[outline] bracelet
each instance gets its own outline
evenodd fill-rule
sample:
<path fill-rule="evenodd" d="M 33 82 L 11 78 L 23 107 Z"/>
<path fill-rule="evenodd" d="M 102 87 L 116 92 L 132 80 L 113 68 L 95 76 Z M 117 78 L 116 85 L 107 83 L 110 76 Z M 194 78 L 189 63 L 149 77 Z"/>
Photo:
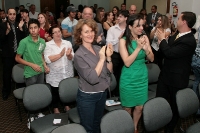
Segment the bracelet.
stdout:
<path fill-rule="evenodd" d="M 148 56 L 150 54 L 150 50 L 148 54 L 145 54 Z"/>
<path fill-rule="evenodd" d="M 112 61 L 113 60 L 108 61 L 107 59 L 106 61 L 107 63 L 111 63 Z"/>

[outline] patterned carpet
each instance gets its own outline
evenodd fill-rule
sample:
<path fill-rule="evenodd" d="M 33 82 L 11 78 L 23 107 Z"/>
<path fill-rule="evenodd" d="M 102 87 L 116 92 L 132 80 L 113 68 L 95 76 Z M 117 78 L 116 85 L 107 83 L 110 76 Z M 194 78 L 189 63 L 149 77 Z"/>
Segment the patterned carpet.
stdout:
<path fill-rule="evenodd" d="M 22 122 L 19 120 L 18 109 L 15 103 L 15 100 L 13 94 L 10 95 L 8 99 L 9 100 L 3 101 L 2 98 L 2 92 L 0 91 L 0 126 L 0 133 L 25 133 L 29 132 L 29 129 L 27 127 L 27 117 L 24 107 L 23 109 L 23 104 L 24 103 L 20 102 L 22 115 Z M 185 129 L 189 126 L 193 124 L 193 118 L 192 116 L 184 120 L 182 120 L 182 127 Z M 1 59 L 0 62 L 0 88 L 2 88 L 2 68 Z M 143 128 L 140 120 L 139 127 L 140 132 L 141 132 Z M 161 130 L 157 131 L 159 133 L 163 133 L 163 132 L 162 128 Z M 176 133 L 179 133 L 179 131 L 177 127 L 176 129 Z M 44 111 L 43 113 L 45 113 Z"/>

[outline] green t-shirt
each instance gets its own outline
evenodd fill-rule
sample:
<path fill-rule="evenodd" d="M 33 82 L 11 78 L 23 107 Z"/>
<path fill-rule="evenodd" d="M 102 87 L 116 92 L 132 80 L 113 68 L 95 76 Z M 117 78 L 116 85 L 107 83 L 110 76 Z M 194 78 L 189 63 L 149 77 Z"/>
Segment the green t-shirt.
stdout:
<path fill-rule="evenodd" d="M 42 69 L 42 73 L 43 71 L 44 73 L 43 58 L 43 52 L 46 46 L 45 42 L 42 38 L 38 37 L 38 41 L 36 42 L 33 41 L 31 36 L 30 35 L 28 36 L 22 40 L 20 41 L 19 46 L 17 50 L 17 54 L 21 55 L 22 56 L 24 57 L 22 58 L 28 62 L 29 62 L 39 65 Z M 24 69 L 24 74 L 25 78 L 27 78 L 40 74 L 41 72 L 37 72 L 32 68 L 29 66 L 25 66 Z"/>

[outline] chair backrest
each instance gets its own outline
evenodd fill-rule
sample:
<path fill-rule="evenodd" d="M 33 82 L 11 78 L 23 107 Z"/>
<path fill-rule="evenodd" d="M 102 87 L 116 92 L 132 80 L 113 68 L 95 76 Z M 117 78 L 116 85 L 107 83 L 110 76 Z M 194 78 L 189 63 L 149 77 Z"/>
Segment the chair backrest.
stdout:
<path fill-rule="evenodd" d="M 83 126 L 79 125 L 81 124 L 77 124 L 73 123 L 75 124 L 70 124 L 58 127 L 59 128 L 54 129 L 51 133 L 87 133 Z"/>
<path fill-rule="evenodd" d="M 160 69 L 157 64 L 151 63 L 147 64 L 146 64 L 148 71 L 148 83 L 154 83 L 158 81 L 158 78 L 160 73 Z"/>
<path fill-rule="evenodd" d="M 100 128 L 101 126 L 101 132 L 104 133 L 133 133 L 134 131 L 134 125 L 133 120 L 129 113 L 127 111 L 123 110 L 116 110 L 112 111 L 103 116 L 103 117 L 101 121 Z"/>
<path fill-rule="evenodd" d="M 111 77 L 110 90 L 111 91 L 112 91 L 116 88 L 117 84 L 116 78 L 115 77 L 113 73 L 112 72 Z"/>
<path fill-rule="evenodd" d="M 151 99 L 144 104 L 143 111 L 143 118 L 144 126 L 147 132 L 150 132 L 155 131 L 163 127 L 169 123 L 172 118 L 172 113 L 171 108 L 169 104 L 164 98 L 159 97 Z"/>
<path fill-rule="evenodd" d="M 197 112 L 197 111 L 199 107 L 199 100 L 196 94 L 192 89 L 188 88 L 181 90 L 178 91 L 176 95 L 176 99 L 179 115 L 182 118 L 184 118 Z"/>
<path fill-rule="evenodd" d="M 35 84 L 28 86 L 24 89 L 23 96 L 23 101 L 25 108 L 29 111 L 37 111 L 46 107 L 50 104 L 52 100 L 52 96 L 49 88 L 44 84 Z"/>
<path fill-rule="evenodd" d="M 24 83 L 25 82 L 24 77 L 24 65 L 20 64 L 16 64 L 12 69 L 12 77 L 15 83 Z"/>
<path fill-rule="evenodd" d="M 73 77 L 74 78 L 70 78 L 64 79 L 59 83 L 59 92 L 60 100 L 64 103 L 68 103 L 76 101 L 77 92 L 79 88 L 78 83 L 78 79 Z"/>

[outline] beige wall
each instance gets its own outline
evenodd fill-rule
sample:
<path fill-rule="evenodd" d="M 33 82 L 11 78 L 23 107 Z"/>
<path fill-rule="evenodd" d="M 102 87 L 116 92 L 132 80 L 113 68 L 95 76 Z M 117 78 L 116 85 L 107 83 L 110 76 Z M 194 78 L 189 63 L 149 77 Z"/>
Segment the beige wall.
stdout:
<path fill-rule="evenodd" d="M 132 6 L 132 4 L 136 5 L 137 9 L 137 13 L 139 13 L 143 6 L 143 0 L 133 0 L 135 1 L 131 0 L 126 0 L 126 9 L 129 10 L 131 4 Z M 148 1 L 149 0 L 147 0 L 147 1 Z"/>
<path fill-rule="evenodd" d="M 120 10 L 121 8 L 121 4 L 125 1 L 123 0 L 110 0 L 110 11 L 112 11 L 112 9 L 114 6 L 118 6 Z M 108 2 L 108 4 L 109 4 L 109 3 Z"/>
<path fill-rule="evenodd" d="M 146 0 L 146 5 L 147 13 L 150 13 L 151 11 L 151 9 L 152 5 L 156 5 L 157 7 L 157 11 L 162 14 L 166 14 L 167 4 L 167 0 Z"/>

